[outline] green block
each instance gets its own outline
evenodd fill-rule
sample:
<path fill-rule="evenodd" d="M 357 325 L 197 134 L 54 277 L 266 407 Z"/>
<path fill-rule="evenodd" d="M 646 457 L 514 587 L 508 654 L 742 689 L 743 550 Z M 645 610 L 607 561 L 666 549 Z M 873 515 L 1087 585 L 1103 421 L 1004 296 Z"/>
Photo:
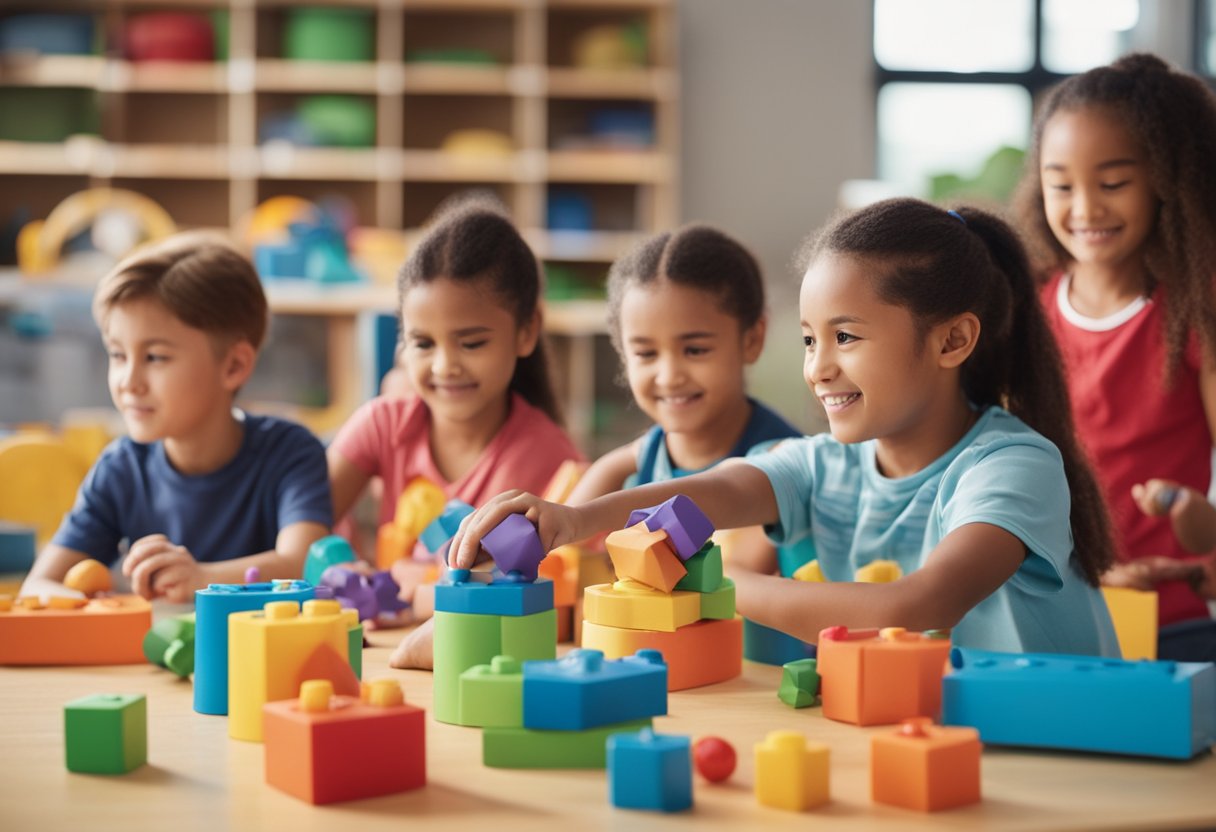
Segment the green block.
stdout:
<path fill-rule="evenodd" d="M 673 589 L 708 593 L 712 593 L 719 589 L 723 582 L 723 569 L 721 548 L 710 540 L 696 553 L 683 563 L 688 573 L 678 581 Z"/>
<path fill-rule="evenodd" d="M 808 658 L 789 662 L 783 665 L 782 678 L 777 695 L 781 701 L 793 708 L 801 708 L 815 705 L 819 703 L 818 695 L 820 679 L 817 669 L 817 659 Z"/>
<path fill-rule="evenodd" d="M 194 655 L 195 622 L 193 612 L 156 622 L 145 635 L 142 646 L 144 655 L 150 663 L 170 670 L 180 677 L 187 677 L 193 672 Z"/>
<path fill-rule="evenodd" d="M 732 619 L 736 615 L 735 592 L 735 586 L 732 580 L 728 578 L 724 578 L 720 587 L 715 591 L 701 594 L 701 619 Z"/>
<path fill-rule="evenodd" d="M 525 616 L 502 616 L 501 621 L 501 654 L 511 656 L 520 661 L 535 660 L 550 660 L 556 658 L 557 629 L 556 609 L 551 609 Z"/>
<path fill-rule="evenodd" d="M 483 732 L 483 764 L 490 767 L 545 769 L 604 769 L 606 764 L 606 740 L 612 734 L 638 731 L 652 726 L 652 720 L 648 718 L 578 731 L 541 730 L 522 728 L 486 728 Z"/>
<path fill-rule="evenodd" d="M 437 721 L 459 725 L 459 679 L 463 672 L 476 665 L 489 664 L 495 656 L 505 653 L 502 647 L 502 616 L 437 611 L 434 615 L 433 656 L 434 661 L 432 714 Z"/>
<path fill-rule="evenodd" d="M 349 662 L 355 674 L 356 678 L 362 680 L 363 627 L 361 623 L 351 627 L 348 631 L 348 656 Z"/>
<path fill-rule="evenodd" d="M 129 772 L 145 764 L 147 760 L 147 717 L 146 700 L 143 695 L 127 694 L 98 694 L 75 700 L 64 705 L 64 721 L 66 756 L 66 766 L 71 772 L 101 774 L 121 774 Z"/>
<path fill-rule="evenodd" d="M 477 665 L 461 674 L 459 685 L 459 724 L 467 726 L 492 727 L 522 727 L 522 667 L 520 661 L 511 656 L 501 655 L 493 658 L 489 665 Z"/>

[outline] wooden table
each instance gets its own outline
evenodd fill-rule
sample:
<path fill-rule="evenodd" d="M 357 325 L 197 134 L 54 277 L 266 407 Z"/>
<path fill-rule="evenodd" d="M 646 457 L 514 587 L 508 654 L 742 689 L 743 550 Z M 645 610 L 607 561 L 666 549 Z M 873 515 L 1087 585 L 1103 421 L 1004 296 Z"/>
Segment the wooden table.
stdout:
<path fill-rule="evenodd" d="M 834 828 L 895 830 L 980 827 L 987 829 L 1210 828 L 1216 825 L 1216 759 L 1210 753 L 1186 764 L 1099 756 L 990 749 L 983 756 L 983 804 L 930 816 L 871 803 L 868 788 L 868 734 L 890 728 L 863 729 L 824 720 L 818 708 L 793 711 L 776 699 L 779 668 L 745 663 L 744 676 L 729 683 L 670 695 L 669 716 L 655 721 L 658 731 L 696 736 L 712 733 L 728 739 L 740 754 L 739 768 L 725 786 L 695 781 L 693 812 L 669 816 L 611 808 L 603 771 L 531 771 L 488 769 L 481 765 L 480 730 L 427 722 L 429 786 L 415 792 L 325 807 L 311 807 L 264 784 L 262 746 L 228 739 L 226 719 L 193 713 L 191 684 L 152 666 L 77 668 L 0 668 L 0 707 L 4 761 L 0 776 L 0 830 L 169 830 L 274 829 L 295 832 L 426 828 L 488 830 L 690 828 Z M 140 692 L 148 696 L 149 764 L 127 776 L 73 775 L 65 770 L 62 705 L 77 697 L 104 692 Z M 753 745 L 774 729 L 794 729 L 831 746 L 831 804 L 800 815 L 759 806 L 753 797 Z M 402 681 L 408 701 L 429 707 L 432 684 L 429 673 L 386 670 L 388 654 L 400 633 L 375 633 L 364 657 L 365 679 L 390 674 Z"/>

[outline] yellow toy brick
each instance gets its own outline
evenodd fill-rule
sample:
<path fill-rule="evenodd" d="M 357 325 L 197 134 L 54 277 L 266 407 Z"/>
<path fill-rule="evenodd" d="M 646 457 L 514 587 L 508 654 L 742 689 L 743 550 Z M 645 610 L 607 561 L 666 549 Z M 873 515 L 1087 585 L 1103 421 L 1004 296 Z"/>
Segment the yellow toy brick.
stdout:
<path fill-rule="evenodd" d="M 1124 588 L 1102 587 L 1102 591 L 1108 606 L 1123 658 L 1127 660 L 1145 659 L 1157 660 L 1158 621 L 1158 596 L 1156 592 Z"/>
<path fill-rule="evenodd" d="M 663 592 L 670 592 L 688 571 L 672 547 L 665 531 L 650 531 L 642 521 L 630 527 L 612 532 L 607 536 L 605 544 L 618 579 L 630 579 Z"/>
<path fill-rule="evenodd" d="M 874 560 L 855 571 L 854 582 L 884 583 L 893 582 L 900 579 L 903 575 L 902 570 L 898 563 L 892 560 Z"/>
<path fill-rule="evenodd" d="M 769 733 L 765 740 L 755 746 L 755 796 L 760 804 L 780 809 L 799 812 L 826 804 L 830 798 L 829 775 L 829 747 L 820 743 L 809 743 L 801 733 L 790 731 L 775 731 Z"/>
<path fill-rule="evenodd" d="M 680 591 L 666 593 L 627 579 L 610 585 L 605 584 L 588 587 L 584 594 L 584 620 L 595 624 L 628 629 L 671 632 L 700 620 L 701 615 L 701 593 Z"/>
<path fill-rule="evenodd" d="M 302 610 L 295 601 L 271 602 L 261 611 L 235 613 L 229 616 L 229 733 L 232 738 L 261 743 L 263 735 L 263 705 L 268 702 L 295 698 L 303 681 L 314 679 L 329 679 L 339 694 L 354 696 L 361 694 L 359 684 L 349 663 L 348 631 L 358 621 L 355 610 L 343 610 L 337 600 L 304 601 Z"/>
<path fill-rule="evenodd" d="M 821 568 L 817 560 L 811 560 L 797 569 L 792 576 L 794 579 L 806 582 L 825 582 L 826 580 Z"/>
<path fill-rule="evenodd" d="M 423 477 L 415 477 L 407 485 L 398 499 L 393 522 L 411 537 L 416 540 L 430 523 L 442 513 L 447 500 L 445 493 L 440 487 Z"/>

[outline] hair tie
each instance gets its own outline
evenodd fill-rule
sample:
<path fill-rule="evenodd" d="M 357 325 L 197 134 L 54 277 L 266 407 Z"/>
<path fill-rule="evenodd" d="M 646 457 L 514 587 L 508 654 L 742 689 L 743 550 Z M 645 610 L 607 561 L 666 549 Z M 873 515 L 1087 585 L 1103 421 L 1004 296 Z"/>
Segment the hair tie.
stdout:
<path fill-rule="evenodd" d="M 967 225 L 967 221 L 960 213 L 955 210 L 948 210 L 947 213 L 955 218 L 959 221 L 965 226 Z"/>

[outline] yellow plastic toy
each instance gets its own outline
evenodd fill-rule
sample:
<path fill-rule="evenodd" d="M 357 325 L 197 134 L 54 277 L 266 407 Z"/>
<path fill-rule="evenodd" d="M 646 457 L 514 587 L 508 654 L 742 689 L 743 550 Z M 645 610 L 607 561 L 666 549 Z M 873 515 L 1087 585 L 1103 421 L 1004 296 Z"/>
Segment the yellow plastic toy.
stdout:
<path fill-rule="evenodd" d="M 399 497 L 392 523 L 382 525 L 378 531 L 376 561 L 378 570 L 389 569 L 393 562 L 409 554 L 424 529 L 442 513 L 447 499 L 443 489 L 423 477 L 417 477 L 409 482 Z"/>
<path fill-rule="evenodd" d="M 859 568 L 855 573 L 854 582 L 886 583 L 898 580 L 902 577 L 902 569 L 896 561 L 890 560 L 875 560 Z"/>
<path fill-rule="evenodd" d="M 476 128 L 463 128 L 451 132 L 445 137 L 440 146 L 440 150 L 446 154 L 475 158 L 503 158 L 511 155 L 515 149 L 511 137 L 499 131 Z"/>
<path fill-rule="evenodd" d="M 701 619 L 701 593 L 681 591 L 666 593 L 624 578 L 611 585 L 599 585 L 588 587 L 584 594 L 584 621 L 619 628 L 671 632 Z"/>
<path fill-rule="evenodd" d="M 78 489 L 87 472 L 87 466 L 77 451 L 58 438 L 48 435 L 18 435 L 0 441 L 0 520 L 34 527 L 39 547 L 49 541 L 66 513 L 71 509 Z"/>
<path fill-rule="evenodd" d="M 825 804 L 830 798 L 829 747 L 820 743 L 809 743 L 801 733 L 790 731 L 769 732 L 765 740 L 755 746 L 755 796 L 760 804 L 784 810 L 799 812 Z"/>
<path fill-rule="evenodd" d="M 1123 658 L 1129 660 L 1141 659 L 1156 660 L 1157 656 L 1158 621 L 1158 594 L 1154 591 L 1144 591 L 1126 588 L 1101 587 L 1109 610 Z"/>
<path fill-rule="evenodd" d="M 800 567 L 794 572 L 792 577 L 797 580 L 808 582 L 825 582 L 826 580 L 821 568 L 817 560 L 812 560 Z"/>

